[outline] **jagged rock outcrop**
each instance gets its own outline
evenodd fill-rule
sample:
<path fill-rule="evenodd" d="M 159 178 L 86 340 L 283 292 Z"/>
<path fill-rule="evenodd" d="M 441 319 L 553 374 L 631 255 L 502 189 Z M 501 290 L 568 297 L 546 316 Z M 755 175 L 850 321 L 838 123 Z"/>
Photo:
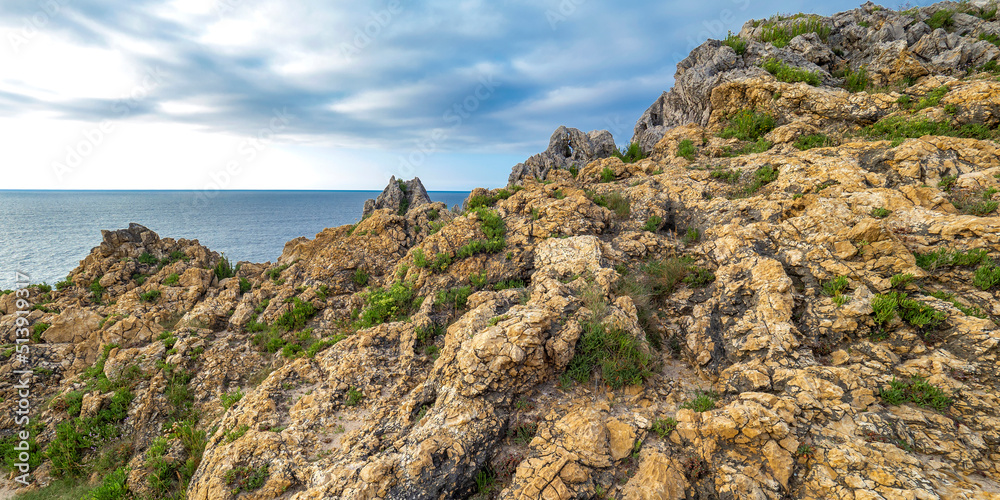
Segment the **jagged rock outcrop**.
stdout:
<path fill-rule="evenodd" d="M 366 200 L 364 207 L 363 217 L 367 217 L 374 211 L 380 209 L 389 209 L 397 212 L 401 215 L 405 215 L 408 210 L 432 202 L 418 176 L 408 181 L 398 180 L 392 175 L 388 184 L 381 194 L 375 199 Z"/>
<path fill-rule="evenodd" d="M 969 13 L 986 14 L 993 7 L 947 2 L 901 12 L 883 8 L 869 2 L 859 8 L 828 17 L 812 16 L 795 16 L 764 21 L 748 21 L 738 35 L 747 43 L 745 53 L 738 55 L 733 48 L 718 41 L 710 40 L 694 50 L 689 56 L 678 64 L 674 87 L 660 96 L 646 111 L 636 124 L 632 140 L 649 153 L 667 130 L 692 122 L 706 127 L 713 112 L 711 96 L 714 89 L 726 83 L 768 75 L 759 65 L 765 60 L 774 58 L 800 69 L 817 72 L 825 84 L 841 84 L 845 71 L 866 71 L 875 86 L 885 86 L 908 78 L 913 79 L 929 75 L 963 76 L 971 69 L 977 68 L 1000 56 L 1000 48 L 986 40 L 980 39 L 980 35 L 997 35 L 1000 30 L 995 20 L 987 21 Z M 781 48 L 761 41 L 767 32 L 791 27 L 806 21 L 817 22 L 828 30 L 822 36 L 814 32 L 798 35 Z M 940 10 L 953 13 L 947 20 L 947 28 L 932 29 L 927 23 Z"/>
<path fill-rule="evenodd" d="M 782 82 L 739 59 L 719 60 L 719 71 L 680 125 L 647 128 L 650 157 L 630 163 L 616 157 L 593 158 L 572 173 L 556 165 L 502 189 L 476 189 L 462 213 L 413 198 L 405 198 L 395 179 L 360 223 L 289 241 L 277 263 L 242 263 L 231 278 L 219 255 L 193 241 L 164 238 L 141 226 L 105 233 L 103 240 L 57 288 L 29 287 L 28 315 L 13 293 L 0 294 L 1 392 L 14 395 L 15 370 L 31 368 L 32 397 L 49 403 L 32 407 L 32 434 L 41 458 L 33 477 L 43 484 L 77 465 L 82 476 L 119 468 L 123 486 L 138 497 L 191 499 L 456 498 L 746 498 L 997 499 L 1000 495 L 1000 84 L 988 70 L 949 75 L 914 50 L 935 33 L 868 5 L 830 19 L 839 24 L 826 39 L 802 35 L 780 50 L 751 42 L 746 52 L 817 66 L 821 85 Z M 888 87 L 848 93 L 825 68 L 838 60 L 828 41 L 836 35 L 843 47 L 882 37 L 926 75 Z M 735 112 L 750 109 L 774 119 L 751 140 L 719 137 Z M 33 330 L 31 365 L 14 355 L 14 334 L 23 316 Z M 15 397 L 0 402 L 0 429 L 15 429 Z M 954 13 L 953 31 L 994 29 Z M 694 59 L 727 56 L 728 47 L 708 42 Z M 0 448 L 8 457 L 16 439 L 3 433 Z M 918 17 L 959 3 L 913 11 Z"/>
<path fill-rule="evenodd" d="M 531 157 L 523 163 L 514 166 L 508 180 L 508 185 L 519 185 L 524 179 L 531 178 L 544 180 L 551 169 L 568 169 L 574 165 L 581 167 L 594 160 L 608 157 L 614 154 L 617 150 L 614 140 L 610 132 L 603 130 L 593 131 L 585 133 L 577 129 L 560 126 L 551 136 L 548 148 L 543 152 Z"/>

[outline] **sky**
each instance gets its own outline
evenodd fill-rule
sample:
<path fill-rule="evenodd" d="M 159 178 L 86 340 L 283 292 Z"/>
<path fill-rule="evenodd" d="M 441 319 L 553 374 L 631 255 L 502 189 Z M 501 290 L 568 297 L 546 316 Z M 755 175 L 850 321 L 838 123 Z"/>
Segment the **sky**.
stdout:
<path fill-rule="evenodd" d="M 408 179 L 418 175 L 430 191 L 505 186 L 511 166 L 544 149 L 557 126 L 610 130 L 620 146 L 628 143 L 637 118 L 672 83 L 676 64 L 703 41 L 738 31 L 747 19 L 803 11 L 827 15 L 859 6 L 861 0 L 822 2 L 755 0 L 656 1 L 530 0 L 323 1 L 319 0 L 3 0 L 0 11 L 0 189 L 383 189 L 391 175 Z"/>

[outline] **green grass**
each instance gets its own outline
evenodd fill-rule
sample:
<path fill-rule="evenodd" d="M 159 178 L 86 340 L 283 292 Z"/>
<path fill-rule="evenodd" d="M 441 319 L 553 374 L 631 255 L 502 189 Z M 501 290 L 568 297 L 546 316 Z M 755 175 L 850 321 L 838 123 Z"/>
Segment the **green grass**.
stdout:
<path fill-rule="evenodd" d="M 357 406 L 365 397 L 363 393 L 354 387 L 349 387 L 346 397 L 345 405 L 349 407 Z"/>
<path fill-rule="evenodd" d="M 647 219 L 643 229 L 650 232 L 657 232 L 662 224 L 664 220 L 658 216 L 654 215 Z"/>
<path fill-rule="evenodd" d="M 872 217 L 881 219 L 889 216 L 893 212 L 883 207 L 873 208 L 870 214 Z"/>
<path fill-rule="evenodd" d="M 90 500 L 93 496 L 94 486 L 86 482 L 82 482 L 71 479 L 56 480 L 44 487 L 13 496 L 11 500 Z M 120 496 L 116 497 L 104 497 L 100 500 L 116 500 L 128 498 L 125 496 Z"/>
<path fill-rule="evenodd" d="M 102 301 L 103 295 L 105 292 L 105 288 L 99 284 L 102 277 L 101 275 L 93 280 L 89 286 L 89 289 L 91 292 L 93 300 L 98 303 Z"/>
<path fill-rule="evenodd" d="M 955 13 L 954 11 L 947 9 L 940 9 L 933 14 L 924 22 L 933 30 L 940 28 L 949 28 L 954 25 L 954 21 L 953 17 Z"/>
<path fill-rule="evenodd" d="M 818 72 L 804 70 L 800 68 L 788 65 L 782 61 L 776 58 L 770 58 L 761 63 L 761 66 L 764 70 L 775 76 L 776 79 L 782 82 L 788 83 L 805 82 L 813 86 L 817 86 L 822 83 Z"/>
<path fill-rule="evenodd" d="M 177 273 L 173 273 L 169 275 L 164 279 L 163 284 L 167 286 L 171 286 L 175 285 L 179 283 L 179 276 Z"/>
<path fill-rule="evenodd" d="M 890 284 L 892 288 L 904 288 L 913 282 L 915 278 L 914 274 L 907 273 L 903 274 L 902 273 L 893 275 L 890 279 Z"/>
<path fill-rule="evenodd" d="M 485 270 L 484 270 L 479 273 L 471 273 L 469 276 L 470 283 L 477 288 L 483 288 L 488 282 L 488 276 Z"/>
<path fill-rule="evenodd" d="M 625 163 L 634 163 L 647 157 L 638 143 L 631 143 L 627 147 L 623 147 L 621 150 L 615 152 L 614 155 Z M 603 182 L 609 182 L 608 180 Z"/>
<path fill-rule="evenodd" d="M 823 290 L 824 294 L 833 297 L 839 295 L 849 287 L 848 279 L 844 276 L 837 276 L 836 278 L 823 284 Z"/>
<path fill-rule="evenodd" d="M 621 193 L 614 191 L 606 195 L 599 195 L 589 190 L 585 192 L 586 197 L 590 199 L 596 204 L 614 211 L 619 218 L 625 218 L 629 216 L 631 212 L 631 203 Z"/>
<path fill-rule="evenodd" d="M 116 391 L 111 398 L 110 404 L 92 416 L 85 418 L 78 417 L 58 423 L 54 437 L 45 450 L 45 456 L 50 460 L 53 475 L 57 477 L 71 476 L 78 477 L 85 474 L 84 457 L 88 450 L 92 451 L 116 438 L 120 435 L 119 423 L 127 417 L 127 410 L 134 396 L 129 390 L 123 388 Z"/>
<path fill-rule="evenodd" d="M 688 228 L 681 240 L 687 245 L 691 245 L 700 241 L 701 236 L 700 231 L 696 228 Z"/>
<path fill-rule="evenodd" d="M 719 398 L 719 394 L 709 391 L 696 391 L 696 397 L 693 399 L 688 401 L 681 405 L 681 408 L 688 409 L 697 412 L 705 412 L 714 409 L 716 403 Z"/>
<path fill-rule="evenodd" d="M 809 17 L 799 21 L 782 26 L 778 26 L 776 22 L 769 22 L 764 24 L 760 42 L 767 43 L 771 43 L 777 48 L 785 47 L 792 39 L 799 35 L 807 33 L 816 33 L 825 42 L 832 29 L 817 17 Z"/>
<path fill-rule="evenodd" d="M 908 380 L 898 380 L 894 378 L 890 383 L 888 388 L 883 388 L 880 393 L 880 397 L 888 405 L 899 405 L 907 403 L 912 403 L 918 406 L 932 409 L 944 413 L 953 403 L 953 399 L 946 394 L 943 390 L 929 383 L 922 377 L 915 376 Z"/>
<path fill-rule="evenodd" d="M 983 312 L 981 308 L 977 306 L 967 306 L 956 300 L 954 294 L 941 291 L 925 291 L 928 295 L 950 303 L 964 314 L 967 316 L 976 317 L 982 319 L 986 319 L 987 315 Z"/>
<path fill-rule="evenodd" d="M 568 365 L 563 377 L 582 383 L 589 381 L 595 372 L 599 371 L 603 382 L 614 389 L 629 385 L 640 385 L 651 375 L 652 357 L 641 348 L 639 341 L 626 332 L 613 328 L 609 328 L 593 320 L 583 324 L 584 331 L 577 343 L 575 354 Z"/>
<path fill-rule="evenodd" d="M 287 332 L 304 328 L 307 321 L 313 317 L 317 311 L 311 302 L 303 301 L 296 297 L 285 300 L 292 303 L 293 307 L 285 312 L 274 321 L 273 326 L 281 329 Z"/>
<path fill-rule="evenodd" d="M 763 187 L 777 179 L 779 174 L 778 170 L 769 165 L 764 165 L 756 170 L 750 180 L 742 186 L 735 188 L 730 194 L 731 199 L 745 198 L 754 195 Z"/>
<path fill-rule="evenodd" d="M 748 142 L 738 149 L 735 150 L 728 146 L 723 147 L 723 155 L 727 157 L 737 157 L 749 154 L 758 154 L 769 150 L 774 144 L 762 138 L 756 141 Z"/>
<path fill-rule="evenodd" d="M 600 182 L 605 183 L 614 182 L 616 179 L 615 171 L 608 167 L 604 167 L 600 173 Z"/>
<path fill-rule="evenodd" d="M 931 107 L 937 106 L 950 89 L 946 86 L 941 86 L 931 91 L 914 106 L 913 110 L 917 111 Z"/>
<path fill-rule="evenodd" d="M 909 118 L 901 116 L 894 116 L 885 118 L 860 130 L 860 134 L 874 140 L 891 140 L 895 145 L 907 138 L 917 138 L 929 135 L 982 139 L 992 138 L 993 132 L 984 125 L 976 124 L 968 124 L 956 127 L 946 122 L 936 122 L 923 118 Z"/>
<path fill-rule="evenodd" d="M 734 184 L 738 182 L 742 174 L 737 170 L 733 170 L 727 169 L 725 170 L 715 170 L 711 172 L 711 178 L 719 180 L 730 184 Z"/>
<path fill-rule="evenodd" d="M 354 272 L 352 276 L 352 280 L 357 286 L 362 287 L 367 285 L 370 277 L 369 273 L 363 268 L 359 267 Z"/>
<path fill-rule="evenodd" d="M 684 158 L 690 161 L 693 161 L 697 150 L 693 142 L 689 139 L 684 139 L 679 143 L 678 147 L 677 156 Z"/>
<path fill-rule="evenodd" d="M 141 264 L 149 265 L 153 265 L 157 264 L 158 260 L 154 256 L 148 252 L 143 252 L 137 260 Z"/>
<path fill-rule="evenodd" d="M 721 43 L 730 47 L 735 51 L 738 56 L 742 56 L 746 51 L 748 44 L 748 42 L 737 35 L 735 35 L 730 31 L 727 36 Z"/>
<path fill-rule="evenodd" d="M 229 393 L 225 393 L 220 396 L 221 403 L 223 407 L 228 410 L 229 409 L 243 398 L 244 394 L 242 390 L 238 389 L 236 391 Z"/>
<path fill-rule="evenodd" d="M 435 299 L 435 305 L 452 307 L 456 310 L 464 309 L 466 305 L 468 297 L 472 294 L 473 290 L 470 286 L 464 286 L 462 287 L 457 287 L 438 292 Z"/>
<path fill-rule="evenodd" d="M 287 269 L 292 265 L 290 264 L 284 264 L 279 266 L 272 268 L 265 272 L 265 275 L 274 282 L 277 283 L 279 279 L 282 272 Z"/>
<path fill-rule="evenodd" d="M 986 189 L 964 189 L 952 195 L 950 199 L 954 207 L 963 213 L 980 217 L 984 217 L 996 211 L 1000 206 L 1000 202 L 992 199 L 994 195 L 999 191 L 995 188 L 988 188 Z"/>
<path fill-rule="evenodd" d="M 159 290 L 151 290 L 141 294 L 140 295 L 141 300 L 145 302 L 154 302 L 160 298 L 162 292 Z"/>
<path fill-rule="evenodd" d="M 761 113 L 757 113 L 751 110 L 743 110 L 735 114 L 729 118 L 727 127 L 718 135 L 722 138 L 735 138 L 746 141 L 756 141 L 775 128 L 776 123 L 773 116 Z"/>
<path fill-rule="evenodd" d="M 979 40 L 987 41 L 999 47 L 1000 47 L 1000 37 L 995 34 L 989 33 L 984 33 L 979 35 Z"/>
<path fill-rule="evenodd" d="M 794 144 L 796 148 L 803 151 L 815 148 L 836 146 L 836 142 L 832 139 L 824 134 L 812 134 L 810 135 L 804 135 L 797 138 Z"/>

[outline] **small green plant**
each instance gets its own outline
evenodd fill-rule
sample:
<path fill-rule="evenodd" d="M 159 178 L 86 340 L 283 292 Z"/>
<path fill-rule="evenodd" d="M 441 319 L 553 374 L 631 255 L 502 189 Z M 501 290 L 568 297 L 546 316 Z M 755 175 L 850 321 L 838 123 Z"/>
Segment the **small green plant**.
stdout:
<path fill-rule="evenodd" d="M 1000 284 L 1000 268 L 994 262 L 987 262 L 978 268 L 975 273 L 973 283 L 974 285 L 984 291 L 986 291 Z"/>
<path fill-rule="evenodd" d="M 893 212 L 883 207 L 873 208 L 870 214 L 872 217 L 881 219 L 889 216 Z"/>
<path fill-rule="evenodd" d="M 362 295 L 366 300 L 367 306 L 359 313 L 358 324 L 359 328 L 367 328 L 396 319 L 406 314 L 414 307 L 415 301 L 411 283 L 394 283 L 387 290 L 379 287 L 371 288 Z"/>
<path fill-rule="evenodd" d="M 738 56 L 742 56 L 746 51 L 748 44 L 748 42 L 737 35 L 735 35 L 730 31 L 727 36 L 725 40 L 722 41 L 723 45 L 726 45 L 730 47 L 735 51 Z"/>
<path fill-rule="evenodd" d="M 946 318 L 946 314 L 926 304 L 907 298 L 907 294 L 900 292 L 890 292 L 886 294 L 878 294 L 870 300 L 875 316 L 874 321 L 880 328 L 885 326 L 898 314 L 901 319 L 925 334 L 929 331 L 938 327 Z"/>
<path fill-rule="evenodd" d="M 214 273 L 219 280 L 234 277 L 239 269 L 233 267 L 227 257 L 223 254 L 214 268 Z"/>
<path fill-rule="evenodd" d="M 641 348 L 638 341 L 628 333 L 593 321 L 583 323 L 584 332 L 577 343 L 575 354 L 569 363 L 564 374 L 566 379 L 583 383 L 589 380 L 595 370 L 599 368 L 604 382 L 614 389 L 629 385 L 641 384 L 651 373 L 652 357 Z"/>
<path fill-rule="evenodd" d="M 693 161 L 697 151 L 695 146 L 693 142 L 689 139 L 684 139 L 679 143 L 678 147 L 677 156 L 684 158 L 690 161 Z"/>
<path fill-rule="evenodd" d="M 864 91 L 872 84 L 866 67 L 862 67 L 857 71 L 852 71 L 849 67 L 845 77 L 844 88 L 850 92 L 854 93 Z"/>
<path fill-rule="evenodd" d="M 705 391 L 699 390 L 695 392 L 696 396 L 695 398 L 682 404 L 681 407 L 687 409 L 697 412 L 704 412 L 712 410 L 719 398 L 719 394 L 709 391 Z"/>
<path fill-rule="evenodd" d="M 823 22 L 818 16 L 809 16 L 802 20 L 791 24 L 779 25 L 777 21 L 772 22 L 770 21 L 763 25 L 763 32 L 761 36 L 761 42 L 766 43 L 770 43 L 777 48 L 783 48 L 794 38 L 799 35 L 807 33 L 815 33 L 825 42 L 831 31 L 831 27 Z"/>
<path fill-rule="evenodd" d="M 812 134 L 798 137 L 793 145 L 800 150 L 807 150 L 815 148 L 828 147 L 834 146 L 837 144 L 830 138 L 823 134 Z"/>
<path fill-rule="evenodd" d="M 157 264 L 158 260 L 154 256 L 148 252 L 143 252 L 137 260 L 141 264 L 148 265 L 152 265 Z"/>
<path fill-rule="evenodd" d="M 883 388 L 880 393 L 880 397 L 888 405 L 899 405 L 907 403 L 912 403 L 922 407 L 930 408 L 943 413 L 953 404 L 953 399 L 946 394 L 943 390 L 929 383 L 922 377 L 915 376 L 908 380 L 898 380 L 894 378 L 890 383 L 888 388 Z"/>
<path fill-rule="evenodd" d="M 728 126 L 718 135 L 723 138 L 735 138 L 746 141 L 756 141 L 775 128 L 775 121 L 772 116 L 765 114 L 757 113 L 751 110 L 743 110 L 730 117 Z"/>
<path fill-rule="evenodd" d="M 612 182 L 617 179 L 615 173 L 610 167 L 604 167 L 600 173 L 600 180 L 604 183 Z"/>
<path fill-rule="evenodd" d="M 990 262 L 987 251 L 981 248 L 979 249 L 972 249 L 964 251 L 958 250 L 938 249 L 925 254 L 915 253 L 916 264 L 923 269 L 929 271 L 933 271 L 940 267 L 947 266 L 975 266 Z"/>
<path fill-rule="evenodd" d="M 942 176 L 938 184 L 939 188 L 945 191 L 950 191 L 952 187 L 953 187 L 957 180 L 957 176 L 951 175 Z"/>
<path fill-rule="evenodd" d="M 464 309 L 467 302 L 468 298 L 472 293 L 472 288 L 469 286 L 465 286 L 461 287 L 455 287 L 438 293 L 435 300 L 435 305 L 448 306 L 452 307 L 456 310 Z"/>
<path fill-rule="evenodd" d="M 624 163 L 634 163 L 647 157 L 638 143 L 632 143 L 613 154 Z M 609 182 L 611 181 L 603 180 L 604 173 L 602 170 L 602 182 Z"/>
<path fill-rule="evenodd" d="M 843 306 L 845 304 L 850 300 L 850 296 L 842 294 L 838 294 L 832 298 L 833 302 L 838 308 Z"/>
<path fill-rule="evenodd" d="M 141 294 L 140 295 L 141 300 L 145 302 L 155 302 L 161 295 L 161 290 L 151 290 Z"/>
<path fill-rule="evenodd" d="M 364 394 L 358 390 L 354 387 L 349 387 L 346 397 L 345 405 L 349 407 L 357 406 L 364 398 Z"/>
<path fill-rule="evenodd" d="M 815 447 L 807 444 L 801 444 L 798 448 L 795 454 L 798 457 L 811 457 L 815 451 Z"/>
<path fill-rule="evenodd" d="M 238 467 L 231 469 L 224 474 L 225 485 L 232 487 L 231 493 L 238 496 L 240 493 L 254 491 L 261 488 L 266 482 L 269 475 L 269 465 L 266 464 L 257 468 L 245 467 Z"/>
<path fill-rule="evenodd" d="M 914 275 L 909 273 L 903 274 L 894 274 L 890 279 L 890 283 L 892 288 L 904 288 L 910 284 L 915 279 Z"/>
<path fill-rule="evenodd" d="M 488 280 L 487 274 L 485 270 L 484 270 L 479 273 L 473 273 L 469 275 L 470 281 L 474 287 L 478 288 L 482 288 L 487 284 Z"/>
<path fill-rule="evenodd" d="M 819 86 L 822 82 L 817 72 L 804 70 L 803 69 L 788 65 L 784 62 L 776 58 L 771 57 L 764 61 L 761 66 L 764 70 L 774 75 L 777 80 L 788 83 L 805 82 L 813 86 Z"/>
<path fill-rule="evenodd" d="M 352 276 L 352 280 L 357 286 L 362 287 L 366 286 L 369 280 L 370 276 L 368 272 L 363 268 L 359 267 L 354 272 Z"/>
<path fill-rule="evenodd" d="M 947 122 L 935 122 L 925 118 L 910 118 L 903 116 L 892 116 L 881 119 L 874 124 L 864 128 L 860 131 L 861 135 L 877 140 L 893 140 L 893 146 L 900 144 L 905 138 L 918 138 L 927 135 L 932 135 L 981 139 L 988 139 L 994 134 L 989 128 L 981 124 L 967 124 L 956 127 Z"/>
<path fill-rule="evenodd" d="M 943 28 L 947 29 L 954 25 L 954 21 L 953 17 L 955 13 L 953 10 L 947 9 L 942 9 L 935 12 L 924 22 L 933 30 Z"/>
<path fill-rule="evenodd" d="M 179 276 L 177 273 L 173 273 L 169 275 L 164 279 L 163 284 L 167 286 L 171 286 L 175 285 L 179 283 Z"/>
<path fill-rule="evenodd" d="M 662 218 L 658 216 L 654 215 L 647 219 L 643 229 L 650 232 L 657 232 L 662 224 L 663 222 Z"/>
<path fill-rule="evenodd" d="M 751 180 L 744 185 L 736 188 L 730 194 L 731 199 L 745 198 L 751 196 L 759 191 L 763 187 L 777 179 L 779 174 L 778 170 L 769 165 L 765 165 L 756 169 Z"/>
<path fill-rule="evenodd" d="M 241 389 L 237 389 L 236 391 L 220 395 L 221 403 L 224 409 L 229 409 L 238 402 L 244 397 L 244 393 Z"/>
<path fill-rule="evenodd" d="M 697 243 L 700 239 L 701 235 L 699 230 L 696 228 L 688 228 L 681 240 L 687 245 L 691 245 Z"/>
<path fill-rule="evenodd" d="M 848 279 L 844 276 L 838 276 L 834 279 L 823 284 L 823 292 L 827 295 L 833 297 L 839 295 L 848 288 L 849 284 Z"/>
<path fill-rule="evenodd" d="M 912 100 L 911 96 L 905 94 L 896 99 L 896 103 L 905 109 L 909 109 L 912 104 Z"/>
<path fill-rule="evenodd" d="M 738 170 L 732 170 L 726 169 L 728 170 L 716 170 L 712 171 L 711 176 L 713 179 L 717 179 L 730 184 L 734 184 L 740 180 L 741 174 Z"/>
<path fill-rule="evenodd" d="M 655 419 L 652 426 L 652 431 L 658 435 L 662 439 L 666 439 L 675 429 L 678 423 L 676 419 L 669 417 L 665 419 Z"/>

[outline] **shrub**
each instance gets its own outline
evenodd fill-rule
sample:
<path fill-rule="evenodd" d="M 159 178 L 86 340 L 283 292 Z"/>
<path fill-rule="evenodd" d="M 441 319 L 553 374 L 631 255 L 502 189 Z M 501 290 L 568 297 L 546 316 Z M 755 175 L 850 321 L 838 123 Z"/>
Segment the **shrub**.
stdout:
<path fill-rule="evenodd" d="M 693 142 L 689 139 L 684 139 L 679 143 L 678 147 L 677 156 L 684 158 L 692 162 L 696 153 L 696 148 Z"/>
<path fill-rule="evenodd" d="M 53 439 L 45 449 L 45 454 L 51 462 L 53 475 L 57 477 L 68 476 L 78 476 L 84 473 L 83 456 L 88 448 L 92 449 L 117 437 L 120 432 L 117 426 L 127 415 L 127 409 L 133 398 L 132 393 L 123 389 L 115 392 L 109 405 L 88 418 L 76 418 L 62 422 L 58 425 Z"/>
<path fill-rule="evenodd" d="M 789 65 L 778 59 L 773 57 L 764 61 L 761 66 L 764 70 L 775 76 L 777 80 L 788 83 L 805 82 L 813 86 L 817 86 L 822 83 L 818 73 L 814 71 L 809 71 Z"/>
<path fill-rule="evenodd" d="M 730 117 L 728 126 L 718 135 L 723 138 L 735 138 L 746 141 L 755 141 L 775 128 L 775 121 L 773 117 L 769 115 L 755 112 L 751 110 L 743 110 Z"/>
<path fill-rule="evenodd" d="M 269 475 L 269 466 L 266 464 L 258 468 L 242 467 L 238 467 L 228 470 L 224 476 L 226 485 L 232 487 L 232 494 L 237 495 L 243 492 L 248 492 L 256 490 L 262 487 L 266 482 Z"/>
<path fill-rule="evenodd" d="M 949 28 L 954 25 L 954 21 L 953 17 L 955 12 L 948 9 L 941 9 L 932 14 L 930 18 L 924 22 L 933 30 L 940 28 Z"/>
<path fill-rule="evenodd" d="M 646 156 L 638 143 L 632 143 L 618 151 L 613 154 L 625 163 L 634 163 L 647 157 Z M 607 183 L 611 181 L 603 181 Z M 602 179 L 603 177 L 603 171 L 602 173 Z"/>
<path fill-rule="evenodd" d="M 525 288 L 525 283 L 521 280 L 505 280 L 494 284 L 493 286 L 495 291 L 501 291 L 507 289 L 514 289 Z"/>
<path fill-rule="evenodd" d="M 697 243 L 700 239 L 700 233 L 698 229 L 694 228 L 688 228 L 684 235 L 682 239 L 685 244 L 690 245 Z"/>
<path fill-rule="evenodd" d="M 661 217 L 654 215 L 647 220 L 644 226 L 644 230 L 651 232 L 657 232 L 662 224 L 663 221 Z"/>
<path fill-rule="evenodd" d="M 849 69 L 845 75 L 844 88 L 850 92 L 854 93 L 866 90 L 870 86 L 871 81 L 868 74 L 867 68 L 863 67 L 856 72 Z"/>
<path fill-rule="evenodd" d="M 173 273 L 168 276 L 168 277 L 164 279 L 163 284 L 168 286 L 172 286 L 178 284 L 179 282 L 179 276 L 177 273 Z"/>
<path fill-rule="evenodd" d="M 830 138 L 823 134 L 812 134 L 798 137 L 793 145 L 800 150 L 808 150 L 813 148 L 828 147 L 834 146 L 837 144 Z"/>
<path fill-rule="evenodd" d="M 973 282 L 974 285 L 984 291 L 988 290 L 1000 284 L 1000 267 L 996 266 L 993 262 L 989 262 L 979 267 L 976 271 Z"/>
<path fill-rule="evenodd" d="M 479 273 L 473 273 L 469 275 L 470 282 L 477 288 L 481 288 L 485 286 L 488 280 L 487 274 L 485 270 L 484 270 Z"/>
<path fill-rule="evenodd" d="M 57 282 L 55 286 L 57 291 L 61 291 L 72 286 L 74 286 L 74 283 L 68 276 L 67 279 L 62 281 Z"/>
<path fill-rule="evenodd" d="M 234 277 L 238 269 L 233 267 L 227 257 L 223 254 L 222 256 L 214 268 L 214 273 L 219 280 Z"/>
<path fill-rule="evenodd" d="M 882 400 L 890 405 L 899 405 L 909 402 L 925 408 L 930 408 L 940 412 L 945 412 L 953 403 L 952 398 L 939 388 L 930 384 L 923 377 L 915 376 L 908 380 L 898 380 L 894 378 L 890 383 L 889 388 L 883 388 L 880 393 Z"/>
<path fill-rule="evenodd" d="M 587 322 L 583 325 L 584 331 L 577 344 L 575 354 L 569 363 L 564 375 L 580 383 L 588 381 L 595 370 L 600 369 L 602 380 L 615 390 L 626 385 L 642 384 L 646 378 L 652 375 L 651 369 L 652 357 L 641 349 L 639 341 L 626 332 L 594 322 Z"/>
<path fill-rule="evenodd" d="M 297 330 L 303 328 L 308 320 L 312 318 L 316 313 L 316 309 L 311 302 L 300 300 L 297 296 L 291 299 L 293 307 L 285 312 L 275 320 L 274 326 L 287 331 Z"/>
<path fill-rule="evenodd" d="M 124 466 L 115 470 L 102 478 L 101 484 L 87 495 L 83 500 L 124 500 L 130 497 L 130 491 L 127 486 L 128 470 Z"/>
<path fill-rule="evenodd" d="M 712 410 L 715 406 L 716 402 L 719 398 L 719 394 L 709 391 L 700 391 L 696 391 L 696 397 L 692 400 L 686 402 L 682 404 L 681 408 L 689 409 L 696 412 L 704 412 Z"/>
<path fill-rule="evenodd" d="M 776 22 L 770 22 L 764 25 L 761 40 L 764 43 L 771 43 L 777 48 L 785 47 L 792 39 L 799 35 L 814 32 L 825 42 L 831 30 L 830 26 L 826 25 L 818 17 L 810 17 L 801 21 L 782 26 L 778 26 Z"/>
<path fill-rule="evenodd" d="M 604 167 L 600 174 L 600 180 L 605 183 L 612 182 L 617 179 L 614 170 L 608 167 Z"/>
<path fill-rule="evenodd" d="M 472 195 L 468 200 L 466 205 L 468 210 L 474 210 L 481 207 L 492 207 L 496 202 L 498 198 L 488 195 Z"/>
<path fill-rule="evenodd" d="M 158 261 L 154 256 L 148 252 L 143 252 L 137 260 L 139 263 L 147 265 L 155 265 Z"/>
<path fill-rule="evenodd" d="M 715 281 L 716 277 L 712 272 L 706 269 L 698 267 L 690 267 L 688 270 L 688 274 L 683 278 L 682 282 L 692 287 L 697 288 L 704 287 Z"/>
<path fill-rule="evenodd" d="M 104 287 L 100 285 L 100 277 L 98 277 L 90 284 L 89 288 L 92 294 L 93 298 L 95 302 L 101 302 L 105 289 Z"/>
<path fill-rule="evenodd" d="M 725 40 L 722 41 L 723 45 L 726 45 L 730 47 L 735 51 L 738 56 L 742 56 L 746 51 L 748 44 L 749 43 L 737 35 L 735 35 L 730 31 L 727 36 Z"/>
<path fill-rule="evenodd" d="M 366 286 L 369 280 L 370 276 L 364 269 L 359 267 L 353 272 L 352 280 L 357 286 L 362 287 Z M 422 265 L 417 267 L 423 267 Z"/>
<path fill-rule="evenodd" d="M 630 215 L 631 205 L 627 198 L 626 198 L 619 192 L 615 191 L 607 195 L 605 199 L 608 208 L 615 212 L 619 218 L 625 218 Z"/>
<path fill-rule="evenodd" d="M 161 290 L 151 290 L 141 294 L 140 295 L 141 300 L 145 302 L 153 302 L 157 300 L 161 295 Z"/>
<path fill-rule="evenodd" d="M 239 277 L 239 288 L 240 294 L 244 294 L 251 289 L 251 283 L 245 277 Z"/>
<path fill-rule="evenodd" d="M 884 218 L 890 215 L 893 212 L 883 207 L 873 208 L 870 215 L 875 218 Z"/>
<path fill-rule="evenodd" d="M 370 289 L 361 296 L 366 299 L 367 305 L 360 313 L 358 323 L 359 327 L 366 328 L 394 320 L 408 313 L 414 305 L 415 301 L 411 283 L 395 283 L 387 289 L 378 287 Z"/>
<path fill-rule="evenodd" d="M 461 287 L 457 287 L 444 291 L 438 292 L 435 301 L 435 305 L 448 306 L 453 306 L 456 310 L 460 310 L 464 308 L 467 302 L 468 297 L 472 294 L 472 288 L 469 286 L 465 286 Z"/>

